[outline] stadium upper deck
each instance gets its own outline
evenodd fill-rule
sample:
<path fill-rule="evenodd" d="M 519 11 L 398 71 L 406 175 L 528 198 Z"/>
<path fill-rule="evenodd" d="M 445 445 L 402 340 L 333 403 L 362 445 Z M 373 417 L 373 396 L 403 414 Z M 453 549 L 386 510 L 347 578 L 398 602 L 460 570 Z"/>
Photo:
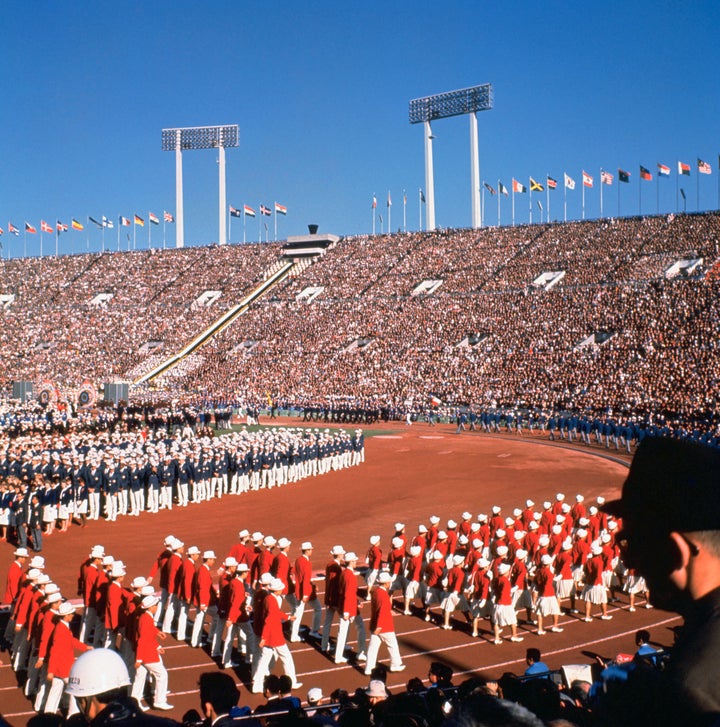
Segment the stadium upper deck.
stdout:
<path fill-rule="evenodd" d="M 644 411 L 669 410 L 684 418 L 706 418 L 715 412 L 720 387 L 712 372 L 717 371 L 718 280 L 714 273 L 720 245 L 720 215 L 710 214 L 620 219 L 481 230 L 455 230 L 345 239 L 299 276 L 280 285 L 197 355 L 197 362 L 172 384 L 181 391 L 239 395 L 262 402 L 269 396 L 304 402 L 338 396 L 380 399 L 392 404 L 426 401 L 432 393 L 447 402 Z M 6 385 L 15 379 L 50 380 L 62 387 L 124 375 L 149 355 L 145 343 L 161 341 L 166 355 L 174 352 L 251 288 L 280 254 L 280 246 L 270 244 L 2 261 L 2 292 L 16 297 L 2 309 L 0 380 Z M 666 279 L 665 271 L 680 259 L 704 260 L 688 274 Z M 561 272 L 565 276 L 550 289 L 532 285 L 543 272 Z M 210 307 L 193 306 L 197 298 L 209 290 L 222 292 L 218 301 Z M 431 295 L 413 294 L 425 280 L 443 281 Z M 298 298 L 310 285 L 324 288 L 310 304 Z M 114 297 L 99 306 L 91 303 L 96 295 L 108 292 Z M 595 335 L 609 339 L 601 345 L 579 345 Z M 479 343 L 462 346 L 469 335 Z"/>

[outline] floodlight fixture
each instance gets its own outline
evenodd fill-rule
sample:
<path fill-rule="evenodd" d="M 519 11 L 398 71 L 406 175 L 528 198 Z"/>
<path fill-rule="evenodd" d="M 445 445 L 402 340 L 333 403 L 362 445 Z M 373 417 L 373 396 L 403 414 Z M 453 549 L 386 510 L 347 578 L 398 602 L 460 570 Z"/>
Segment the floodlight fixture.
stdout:
<path fill-rule="evenodd" d="M 488 83 L 472 87 L 415 99 L 409 101 L 409 120 L 411 124 L 423 123 L 425 128 L 425 166 L 426 208 L 426 229 L 431 230 L 435 229 L 434 190 L 434 182 L 432 152 L 432 136 L 431 121 L 459 115 L 470 115 L 471 194 L 472 222 L 474 229 L 481 226 L 479 165 L 476 112 L 492 109 L 494 104 L 494 93 L 492 84 Z"/>
<path fill-rule="evenodd" d="M 205 149 L 218 149 L 219 181 L 219 244 L 227 244 L 226 199 L 225 149 L 239 146 L 239 128 L 236 124 L 229 125 L 176 128 L 162 130 L 162 151 L 175 151 L 176 157 L 176 247 L 184 247 L 184 227 L 182 177 L 182 152 L 186 150 Z"/>

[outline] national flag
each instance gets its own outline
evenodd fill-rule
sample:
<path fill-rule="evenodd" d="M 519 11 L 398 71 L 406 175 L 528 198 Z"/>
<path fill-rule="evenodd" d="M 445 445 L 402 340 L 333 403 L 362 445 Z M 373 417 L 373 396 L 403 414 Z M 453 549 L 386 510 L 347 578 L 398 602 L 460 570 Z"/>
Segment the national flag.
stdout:
<path fill-rule="evenodd" d="M 377 200 L 375 195 L 373 195 L 372 202 L 372 209 L 376 209 L 377 207 Z M 423 200 L 424 202 L 424 197 Z"/>
<path fill-rule="evenodd" d="M 51 233 L 55 232 L 52 226 L 47 223 L 43 220 L 41 220 L 41 222 L 40 226 L 41 232 Z"/>
<path fill-rule="evenodd" d="M 698 168 L 698 172 L 704 174 L 711 174 L 712 170 L 710 164 L 698 158 L 697 162 Z"/>
<path fill-rule="evenodd" d="M 647 181 L 651 181 L 652 179 L 652 175 L 649 170 L 644 167 L 641 164 L 640 169 L 640 178 L 643 180 Z"/>
<path fill-rule="evenodd" d="M 72 218 L 71 225 L 74 230 L 82 231 L 84 228 L 83 224 L 78 221 L 74 218 Z"/>
<path fill-rule="evenodd" d="M 152 224 L 159 225 L 159 219 L 156 215 L 151 212 L 149 212 L 149 220 Z"/>
<path fill-rule="evenodd" d="M 8 232 L 17 235 L 19 235 L 19 230 L 12 222 L 8 222 Z"/>
<path fill-rule="evenodd" d="M 102 223 L 104 227 L 110 229 L 114 229 L 114 222 L 105 216 L 103 214 L 102 219 Z"/>
<path fill-rule="evenodd" d="M 557 181 L 553 178 L 549 176 L 546 177 L 547 183 L 547 187 L 552 190 L 557 188 Z"/>
<path fill-rule="evenodd" d="M 260 211 L 261 215 L 267 216 L 271 216 L 272 212 L 270 208 L 262 204 L 260 206 Z"/>
<path fill-rule="evenodd" d="M 391 207 L 392 205 L 392 201 L 390 191 L 388 191 L 387 203 L 387 207 Z"/>
<path fill-rule="evenodd" d="M 247 205 L 244 205 L 244 212 L 245 216 L 252 217 L 254 218 L 256 215 L 256 213 L 254 209 Z"/>
<path fill-rule="evenodd" d="M 496 194 L 496 190 L 490 185 L 486 182 L 484 182 L 484 187 L 489 191 L 491 195 L 495 195 Z"/>
<path fill-rule="evenodd" d="M 56 223 L 56 229 L 58 233 L 68 231 L 68 225 L 63 223 L 62 222 L 58 220 Z"/>
<path fill-rule="evenodd" d="M 612 185 L 614 179 L 613 175 L 603 170 L 601 170 L 601 184 Z"/>
<path fill-rule="evenodd" d="M 432 395 L 430 398 L 430 402 L 431 406 L 435 407 L 439 407 L 442 403 L 441 399 L 436 396 L 437 395 Z"/>
<path fill-rule="evenodd" d="M 280 214 L 285 215 L 287 214 L 287 208 L 279 203 L 275 202 L 275 206 L 274 204 L 276 214 Z"/>
<path fill-rule="evenodd" d="M 624 183 L 629 183 L 630 175 L 630 173 L 621 169 L 618 168 L 618 181 Z"/>
<path fill-rule="evenodd" d="M 37 234 L 37 232 L 36 228 L 26 221 L 25 224 L 25 231 L 30 233 L 33 234 Z"/>
<path fill-rule="evenodd" d="M 166 211 L 165 210 L 163 216 L 164 222 L 173 223 L 174 223 L 174 218 L 172 214 Z"/>
<path fill-rule="evenodd" d="M 99 228 L 103 228 L 103 224 L 99 221 L 89 216 L 88 215 L 88 220 L 94 224 Z"/>
<path fill-rule="evenodd" d="M 658 176 L 669 176 L 670 174 L 670 169 L 668 166 L 658 163 L 657 166 L 657 170 Z"/>
<path fill-rule="evenodd" d="M 132 221 L 128 218 L 123 217 L 125 216 L 120 216 L 119 220 L 121 226 L 130 226 Z"/>
<path fill-rule="evenodd" d="M 583 171 L 582 173 L 582 177 L 583 185 L 586 187 L 592 188 L 593 186 L 593 177 Z"/>
<path fill-rule="evenodd" d="M 530 178 L 530 191 L 540 191 L 540 192 L 544 191 L 544 186 L 539 183 L 531 177 Z"/>
<path fill-rule="evenodd" d="M 574 190 L 575 188 L 575 180 L 570 177 L 567 173 L 564 173 L 564 185 L 567 189 Z"/>
<path fill-rule="evenodd" d="M 690 165 L 682 162 L 678 162 L 678 173 L 679 175 L 683 175 L 690 176 Z"/>
<path fill-rule="evenodd" d="M 230 216 L 235 217 L 241 217 L 242 214 L 240 210 L 233 207 L 234 206 L 229 206 L 229 210 Z"/>
<path fill-rule="evenodd" d="M 136 213 L 134 216 L 134 224 L 139 226 L 144 227 L 145 223 L 144 219 L 139 216 Z"/>
<path fill-rule="evenodd" d="M 520 182 L 513 178 L 512 181 L 512 189 L 513 193 L 525 193 L 526 191 L 526 187 L 520 183 Z"/>
<path fill-rule="evenodd" d="M 505 196 L 509 196 L 509 194 L 508 190 L 502 182 L 498 181 L 498 189 L 499 193 L 504 195 Z"/>

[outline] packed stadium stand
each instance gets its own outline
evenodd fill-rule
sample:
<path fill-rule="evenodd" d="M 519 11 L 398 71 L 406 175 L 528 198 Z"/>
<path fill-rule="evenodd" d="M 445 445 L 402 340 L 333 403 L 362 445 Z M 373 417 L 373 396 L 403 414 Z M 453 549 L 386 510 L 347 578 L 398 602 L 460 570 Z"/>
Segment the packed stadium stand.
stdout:
<path fill-rule="evenodd" d="M 638 414 L 661 413 L 688 421 L 714 421 L 718 397 L 718 271 L 720 214 L 707 213 L 470 230 L 449 230 L 342 239 L 322 257 L 257 300 L 245 314 L 161 381 L 176 394 L 232 395 L 246 401 L 264 401 L 268 397 L 302 404 L 333 399 L 375 400 L 393 406 L 426 403 L 432 395 L 444 403 Z M 0 262 L 2 310 L 0 380 L 7 389 L 14 380 L 39 382 L 49 377 L 61 389 L 115 378 L 134 378 L 178 350 L 262 281 L 282 254 L 281 243 L 6 260 Z"/>

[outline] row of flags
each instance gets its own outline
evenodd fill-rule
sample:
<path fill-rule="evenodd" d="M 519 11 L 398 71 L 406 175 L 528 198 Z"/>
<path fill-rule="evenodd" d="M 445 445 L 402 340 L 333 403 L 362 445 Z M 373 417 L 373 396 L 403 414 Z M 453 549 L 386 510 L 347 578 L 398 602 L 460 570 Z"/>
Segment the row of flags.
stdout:
<path fill-rule="evenodd" d="M 42 233 L 61 233 L 66 232 L 70 229 L 80 231 L 85 230 L 85 223 L 71 217 L 71 223 L 67 224 L 57 220 L 54 225 L 41 220 L 39 228 Z M 99 220 L 91 216 L 87 216 L 87 224 L 92 224 L 101 229 L 113 229 L 116 225 L 112 219 L 102 216 Z M 145 219 L 135 213 L 132 219 L 122 216 L 118 217 L 118 227 L 126 227 L 134 225 L 145 227 Z M 38 228 L 25 220 L 24 231 L 31 234 L 37 234 Z M 20 235 L 20 229 L 10 221 L 6 227 L 9 234 Z M 149 211 L 148 218 L 150 223 L 156 225 L 161 224 L 158 216 Z M 163 222 L 174 223 L 175 219 L 171 213 L 164 211 L 163 216 Z M 0 226 L 0 235 L 4 234 L 4 230 Z"/>
<path fill-rule="evenodd" d="M 508 196 L 509 192 L 507 187 L 499 181 L 497 190 L 486 182 L 482 183 L 492 196 L 498 193 Z M 697 174 L 712 175 L 712 168 L 710 164 L 698 158 L 697 163 Z M 601 169 L 600 178 L 600 184 L 607 185 L 612 185 L 616 178 L 612 173 Z M 677 167 L 677 176 L 691 176 L 691 166 L 678 160 Z M 513 177 L 511 188 L 512 193 L 524 193 L 528 192 L 528 187 Z M 654 175 L 647 167 L 639 165 L 639 178 L 644 181 L 652 181 Z M 545 191 L 545 186 L 530 176 L 529 181 L 529 188 L 530 192 L 536 191 L 540 192 Z M 657 167 L 657 178 L 671 176 L 671 168 L 658 162 Z M 618 168 L 617 173 L 618 183 L 629 183 L 631 175 L 629 171 Z M 582 183 L 584 187 L 592 188 L 595 182 L 594 177 L 582 170 Z M 576 180 L 564 172 L 564 187 L 573 191 L 576 187 Z M 559 182 L 553 178 L 547 175 L 545 183 L 548 189 L 557 189 Z"/>
<path fill-rule="evenodd" d="M 254 208 L 246 204 L 241 208 L 236 208 L 231 205 L 229 207 L 229 213 L 231 217 L 247 217 L 256 218 L 256 212 Z M 275 201 L 274 206 L 274 211 L 276 215 L 287 215 L 287 207 Z M 260 203 L 259 208 L 260 216 L 272 216 L 273 211 L 270 207 Z"/>

